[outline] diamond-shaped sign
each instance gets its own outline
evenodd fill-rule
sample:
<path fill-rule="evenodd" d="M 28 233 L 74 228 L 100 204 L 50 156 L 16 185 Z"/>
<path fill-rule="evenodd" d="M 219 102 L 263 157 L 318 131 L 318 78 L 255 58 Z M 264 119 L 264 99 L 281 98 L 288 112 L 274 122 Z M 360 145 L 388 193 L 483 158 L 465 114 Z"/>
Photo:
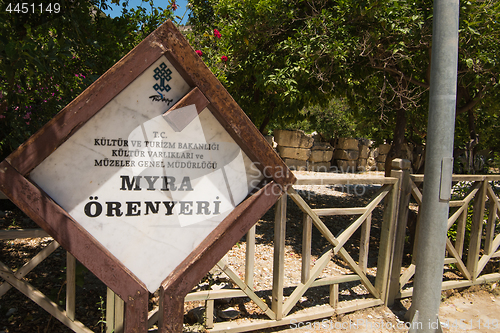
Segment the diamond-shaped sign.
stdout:
<path fill-rule="evenodd" d="M 155 62 L 31 172 L 30 178 L 75 219 L 86 230 L 145 284 L 150 292 L 156 291 L 162 282 L 194 249 L 263 179 L 262 173 L 252 165 L 251 161 L 205 106 L 199 115 L 195 104 L 165 113 L 191 89 L 168 60 L 163 55 Z M 156 81 L 158 69 L 168 74 L 159 87 Z"/>
<path fill-rule="evenodd" d="M 0 189 L 15 203 L 97 276 L 126 301 L 126 331 L 143 331 L 147 321 L 147 291 L 153 292 L 161 286 L 162 295 L 170 295 L 172 306 L 165 300 L 161 330 L 172 330 L 172 325 L 177 328 L 179 302 L 192 287 L 281 195 L 283 187 L 294 182 L 294 177 L 227 92 L 208 69 L 171 22 L 166 22 L 64 109 L 36 134 L 0 164 Z M 170 312 L 175 319 L 166 319 Z"/>

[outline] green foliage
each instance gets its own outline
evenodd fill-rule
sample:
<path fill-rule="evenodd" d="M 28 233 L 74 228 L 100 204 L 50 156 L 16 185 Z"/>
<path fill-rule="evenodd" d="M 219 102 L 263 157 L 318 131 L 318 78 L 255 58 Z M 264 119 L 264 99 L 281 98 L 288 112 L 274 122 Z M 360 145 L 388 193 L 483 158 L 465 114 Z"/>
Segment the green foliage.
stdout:
<path fill-rule="evenodd" d="M 193 10 L 189 22 L 194 30 L 187 36 L 194 48 L 202 52 L 202 58 L 261 131 L 278 127 L 293 127 L 299 125 L 333 136 L 350 133 L 371 138 L 378 142 L 392 138 L 396 124 L 396 111 L 405 113 L 406 121 L 403 130 L 406 140 L 418 144 L 425 143 L 426 135 L 433 4 L 431 0 L 402 1 L 394 0 L 310 0 L 189 0 Z M 60 13 L 15 14 L 3 10 L 9 2 L 0 0 L 0 150 L 0 154 L 4 157 L 38 129 L 166 19 L 173 19 L 174 0 L 169 0 L 167 8 L 154 7 L 151 0 L 144 0 L 141 8 L 129 9 L 127 0 L 60 1 Z M 497 134 L 500 114 L 496 103 L 499 99 L 500 45 L 500 3 L 494 0 L 461 2 L 458 95 L 455 144 L 458 149 L 489 150 L 487 160 L 496 163 L 494 152 L 500 151 L 500 138 Z M 101 13 L 110 2 L 122 4 L 121 16 L 113 19 Z M 146 6 L 151 6 L 152 13 L 147 15 Z"/>
<path fill-rule="evenodd" d="M 467 196 L 470 192 L 471 187 L 473 183 L 471 182 L 459 182 L 452 186 L 452 200 L 460 200 Z M 473 210 L 473 204 L 474 203 L 470 202 L 467 208 L 467 215 L 465 224 L 464 245 L 464 249 L 467 249 L 469 244 L 471 231 Z M 456 221 L 449 229 L 447 233 L 448 238 L 454 243 L 457 239 L 457 229 L 458 225 Z"/>
<path fill-rule="evenodd" d="M 100 329 L 101 333 L 105 332 L 107 323 L 106 318 L 106 303 L 103 297 L 102 296 L 98 296 L 100 297 L 100 301 L 97 303 L 99 314 L 100 312 L 100 319 L 97 323 L 100 327 Z M 114 329 L 111 331 L 114 332 Z"/>
<path fill-rule="evenodd" d="M 203 58 L 254 122 L 263 130 L 267 125 L 289 127 L 309 118 L 300 110 L 315 103 L 325 107 L 334 96 L 346 101 L 356 120 L 354 127 L 368 131 L 376 141 L 393 138 L 396 122 L 396 110 L 403 111 L 406 119 L 403 130 L 407 141 L 417 144 L 425 143 L 427 122 L 430 61 L 432 37 L 432 0 L 405 1 L 391 0 L 318 0 L 306 1 L 260 0 L 243 1 L 233 0 L 191 0 L 193 15 L 190 22 L 193 26 L 192 45 L 203 51 Z M 485 147 L 499 151 L 498 138 L 494 124 L 498 124 L 498 83 L 500 68 L 499 2 L 492 0 L 462 2 L 460 16 L 460 40 L 458 81 L 457 144 L 462 146 L 470 141 L 472 125 L 466 117 L 471 109 L 480 139 L 480 150 Z M 223 33 L 215 46 L 208 39 L 214 28 Z M 223 64 L 219 61 L 221 55 L 227 55 L 229 60 Z"/>
<path fill-rule="evenodd" d="M 459 182 L 453 185 L 452 190 L 452 200 L 462 200 L 468 195 L 469 195 L 472 189 L 473 182 L 467 182 Z M 464 243 L 463 248 L 468 250 L 472 228 L 472 220 L 474 209 L 474 200 L 471 200 L 467 207 L 467 212 L 465 224 L 464 237 Z M 458 219 L 448 230 L 447 234 L 451 241 L 454 242 L 457 240 L 457 235 Z M 500 194 L 500 186 L 498 181 L 489 182 L 497 198 Z M 488 221 L 492 204 L 488 205 L 484 211 L 482 221 Z M 495 229 L 495 234 L 500 232 L 500 225 L 496 224 Z M 450 211 L 450 217 L 453 213 L 453 211 Z"/>
<path fill-rule="evenodd" d="M 316 132 L 321 135 L 324 140 L 328 141 L 340 137 L 351 137 L 362 136 L 363 129 L 359 128 L 354 115 L 346 101 L 341 99 L 333 98 L 328 104 L 323 107 L 316 105 L 305 108 L 299 113 L 306 118 L 303 120 L 292 124 L 288 124 L 285 129 L 300 129 L 308 133 Z"/>
<path fill-rule="evenodd" d="M 306 5 L 300 3 L 296 9 L 293 3 L 285 1 L 257 0 L 243 2 L 234 0 L 219 1 L 211 0 L 204 1 L 192 0 L 193 12 L 190 20 L 194 33 L 190 37 L 192 45 L 203 52 L 202 58 L 205 62 L 225 85 L 228 90 L 253 121 L 264 130 L 271 120 L 282 125 L 304 118 L 299 112 L 303 107 L 319 100 L 324 94 L 319 90 L 321 82 L 312 78 L 307 68 L 310 61 L 306 55 L 295 52 L 294 45 L 296 36 L 304 24 L 295 20 L 295 13 Z M 221 32 L 221 39 L 213 35 L 214 28 Z M 227 62 L 221 62 L 221 56 L 227 56 Z"/>
<path fill-rule="evenodd" d="M 127 10 L 128 1 L 123 1 L 123 9 L 122 16 L 112 19 L 101 11 L 107 8 L 107 2 L 103 0 L 75 1 L 65 0 L 58 1 L 61 9 L 57 12 L 45 13 L 35 10 L 25 14 L 5 11 L 10 1 L 0 0 L 0 156 L 3 158 L 15 149 L 101 75 L 167 18 L 172 18 L 171 3 L 167 9 L 153 8 L 151 15 L 147 15 L 144 8 Z M 120 0 L 113 0 L 115 4 Z"/>
<path fill-rule="evenodd" d="M 500 143 L 498 135 L 500 113 L 498 107 L 499 94 L 500 46 L 500 2 L 491 0 L 484 1 L 467 1 L 461 2 L 460 22 L 460 29 L 459 36 L 460 40 L 458 78 L 458 103 L 456 123 L 455 148 L 467 155 L 481 151 L 482 157 L 471 157 L 475 164 L 483 164 L 487 167 L 500 167 L 499 163 L 495 163 L 494 152 L 500 151 Z M 465 172 L 471 172 L 470 167 L 464 164 L 463 168 Z"/>

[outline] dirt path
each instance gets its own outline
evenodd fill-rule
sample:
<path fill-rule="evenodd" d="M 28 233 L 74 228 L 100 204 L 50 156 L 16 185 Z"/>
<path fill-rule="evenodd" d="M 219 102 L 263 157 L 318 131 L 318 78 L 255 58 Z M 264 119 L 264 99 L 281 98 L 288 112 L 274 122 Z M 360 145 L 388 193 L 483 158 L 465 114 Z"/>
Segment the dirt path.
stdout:
<path fill-rule="evenodd" d="M 462 331 L 488 333 L 500 332 L 500 291 L 497 284 L 493 284 L 494 289 L 493 292 L 488 292 L 485 288 L 473 287 L 464 293 L 458 293 L 447 299 L 441 304 L 440 309 L 441 322 L 444 322 L 443 329 L 446 332 L 457 332 Z"/>
<path fill-rule="evenodd" d="M 500 289 L 497 284 L 484 286 L 476 286 L 461 291 L 453 290 L 443 292 L 443 300 L 440 306 L 440 322 L 445 333 L 465 332 L 476 333 L 500 333 Z M 334 331 L 378 333 L 399 332 L 405 332 L 409 330 L 410 324 L 404 322 L 404 314 L 411 303 L 411 299 L 406 299 L 391 308 L 383 306 L 365 309 L 333 318 L 321 320 L 314 322 L 294 323 L 290 325 L 264 331 L 265 332 L 282 332 L 286 333 L 299 332 L 305 333 L 310 332 L 325 333 Z M 446 298 L 446 294 L 451 295 Z"/>

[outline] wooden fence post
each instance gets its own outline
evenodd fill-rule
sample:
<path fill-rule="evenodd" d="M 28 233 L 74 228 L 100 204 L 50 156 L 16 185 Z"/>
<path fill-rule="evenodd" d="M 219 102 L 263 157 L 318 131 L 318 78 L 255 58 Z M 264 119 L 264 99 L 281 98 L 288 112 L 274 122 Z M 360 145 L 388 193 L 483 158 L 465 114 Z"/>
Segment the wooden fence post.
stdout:
<path fill-rule="evenodd" d="M 394 243 L 388 285 L 387 302 L 385 304 L 389 306 L 394 304 L 395 299 L 400 291 L 400 280 L 402 261 L 403 257 L 407 223 L 408 217 L 409 202 L 411 194 L 410 173 L 411 162 L 403 159 L 395 159 L 392 163 L 391 177 L 398 178 L 398 183 L 397 206 L 395 215 L 396 217 L 396 227 Z"/>
<path fill-rule="evenodd" d="M 361 226 L 361 233 L 359 251 L 359 265 L 364 273 L 366 274 L 367 270 L 368 263 L 369 247 L 370 236 L 371 228 L 372 214 L 369 214 L 366 219 Z"/>
<path fill-rule="evenodd" d="M 399 180 L 393 185 L 391 190 L 385 198 L 384 205 L 384 210 L 383 221 L 381 226 L 381 230 L 379 250 L 377 266 L 377 275 L 375 281 L 375 288 L 380 292 L 381 298 L 387 305 L 388 295 L 389 279 L 391 275 L 391 264 L 393 260 L 394 242 L 398 204 L 399 190 Z"/>
<path fill-rule="evenodd" d="M 311 264 L 311 257 L 312 235 L 312 219 L 308 214 L 304 213 L 303 218 L 303 227 L 302 250 L 302 260 L 301 279 L 301 283 L 305 284 L 309 280 L 310 276 Z"/>
<path fill-rule="evenodd" d="M 245 267 L 245 282 L 250 289 L 254 291 L 254 278 L 253 273 L 254 275 L 255 253 L 255 242 L 256 226 L 254 225 L 248 232 L 246 235 L 246 244 Z"/>
<path fill-rule="evenodd" d="M 283 299 L 284 273 L 284 262 L 286 227 L 287 194 L 285 192 L 277 202 L 275 205 L 275 220 L 274 243 L 274 252 L 273 275 L 272 300 L 272 310 L 276 316 L 276 320 L 281 320 L 283 317 Z"/>
<path fill-rule="evenodd" d="M 76 287 L 76 258 L 68 252 L 66 252 L 67 257 L 66 258 L 67 263 L 66 264 L 66 272 L 67 276 L 66 285 L 66 313 L 69 319 L 75 321 L 75 309 Z"/>
<path fill-rule="evenodd" d="M 470 239 L 469 248 L 467 256 L 467 269 L 470 273 L 473 281 L 475 281 L 479 272 L 477 270 L 480 251 L 482 232 L 482 227 L 484 216 L 485 204 L 486 198 L 487 180 L 483 178 L 481 186 L 474 199 L 473 213 L 472 220 Z"/>
<path fill-rule="evenodd" d="M 115 299 L 115 295 L 113 291 L 111 289 L 107 288 L 106 305 L 106 333 L 112 333 L 114 332 L 115 320 L 115 305 L 114 303 Z"/>
<path fill-rule="evenodd" d="M 494 246 L 496 219 L 499 214 L 497 214 L 497 210 L 500 210 L 500 209 L 496 195 L 491 187 L 488 182 L 488 179 L 485 180 L 486 183 L 488 199 L 489 207 L 489 213 L 485 237 L 484 250 L 487 255 L 491 255 L 497 250 Z"/>
<path fill-rule="evenodd" d="M 123 333 L 125 312 L 124 314 L 125 306 L 124 301 L 109 288 L 107 288 L 106 313 L 106 333 Z"/>

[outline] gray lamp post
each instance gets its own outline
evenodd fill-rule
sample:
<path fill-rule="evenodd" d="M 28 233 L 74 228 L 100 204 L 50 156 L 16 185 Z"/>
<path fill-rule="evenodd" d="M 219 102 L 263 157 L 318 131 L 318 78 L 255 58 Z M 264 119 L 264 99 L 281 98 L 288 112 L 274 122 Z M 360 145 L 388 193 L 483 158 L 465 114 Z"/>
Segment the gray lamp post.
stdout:
<path fill-rule="evenodd" d="M 453 145 L 455 121 L 458 51 L 459 0 L 434 0 L 430 93 L 427 139 L 427 147 L 421 218 L 417 228 L 418 244 L 416 255 L 416 267 L 412 305 L 409 312 L 415 323 L 409 331 L 422 332 L 441 332 L 438 316 L 446 242 L 453 161 Z"/>

